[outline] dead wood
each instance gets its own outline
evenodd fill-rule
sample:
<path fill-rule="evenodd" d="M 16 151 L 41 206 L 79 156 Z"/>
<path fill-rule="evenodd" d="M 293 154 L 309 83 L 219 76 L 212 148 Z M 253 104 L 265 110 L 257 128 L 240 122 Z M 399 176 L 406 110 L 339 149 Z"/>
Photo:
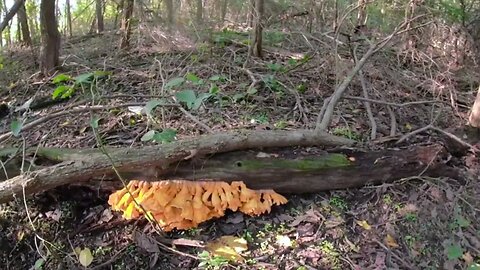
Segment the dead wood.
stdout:
<path fill-rule="evenodd" d="M 353 145 L 354 141 L 324 133 L 318 133 L 312 130 L 299 130 L 297 131 L 241 131 L 211 135 L 207 135 L 196 138 L 163 145 L 138 148 L 130 148 L 108 149 L 108 153 L 112 160 L 98 150 L 87 149 L 83 150 L 77 150 L 74 155 L 70 155 L 62 162 L 46 168 L 17 176 L 0 183 L 0 203 L 8 201 L 23 194 L 27 195 L 48 190 L 62 185 L 84 181 L 103 176 L 113 178 L 115 177 L 113 166 L 131 179 L 137 176 L 159 181 L 159 176 L 168 171 L 170 165 L 175 164 L 182 160 L 214 154 L 249 149 L 297 146 L 310 146 L 321 145 L 328 146 Z"/>

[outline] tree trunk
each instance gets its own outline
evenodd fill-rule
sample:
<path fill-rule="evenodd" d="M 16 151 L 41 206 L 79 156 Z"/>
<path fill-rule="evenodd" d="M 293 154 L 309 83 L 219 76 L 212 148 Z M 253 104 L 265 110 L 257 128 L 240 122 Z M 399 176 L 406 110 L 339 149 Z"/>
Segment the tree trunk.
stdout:
<path fill-rule="evenodd" d="M 196 0 L 196 22 L 198 26 L 202 25 L 203 21 L 203 0 Z"/>
<path fill-rule="evenodd" d="M 0 24 L 0 32 L 4 32 L 2 31 L 8 26 L 10 21 L 15 15 L 23 4 L 24 4 L 25 0 L 16 0 L 14 4 L 11 9 L 7 12 L 6 3 L 6 1 L 4 0 L 3 3 L 5 11 L 5 15 L 4 19 Z"/>
<path fill-rule="evenodd" d="M 255 3 L 255 11 L 254 20 L 253 33 L 250 48 L 250 54 L 257 57 L 261 58 L 262 56 L 262 37 L 263 27 L 264 5 L 264 0 L 256 0 Z"/>
<path fill-rule="evenodd" d="M 257 0 L 250 0 L 249 2 L 248 11 L 247 24 L 249 27 L 253 27 L 254 23 L 255 11 L 255 1 Z"/>
<path fill-rule="evenodd" d="M 46 76 L 50 75 L 53 70 L 58 67 L 59 63 L 60 41 L 60 34 L 58 30 L 57 22 L 55 14 L 55 0 L 42 0 L 40 7 L 40 13 L 42 44 L 41 54 L 40 61 L 40 68 L 42 73 Z"/>
<path fill-rule="evenodd" d="M 97 33 L 100 33 L 104 31 L 104 27 L 103 8 L 103 0 L 96 0 L 96 13 L 97 29 Z"/>
<path fill-rule="evenodd" d="M 126 2 L 123 11 L 122 25 L 121 29 L 123 33 L 122 32 L 122 37 L 120 47 L 120 49 L 124 49 L 128 47 L 129 47 L 130 43 L 131 29 L 132 13 L 133 15 L 134 0 L 125 0 Z"/>
<path fill-rule="evenodd" d="M 27 46 L 31 46 L 32 45 L 32 41 L 29 28 L 27 16 L 26 9 L 24 4 L 22 4 L 18 11 L 17 16 L 18 14 L 18 20 L 20 24 L 21 31 L 22 37 L 22 43 Z"/>
<path fill-rule="evenodd" d="M 366 24 L 366 9 L 367 5 L 366 0 L 358 0 L 358 4 L 359 8 L 358 7 L 357 22 L 357 27 L 360 26 L 362 26 Z"/>
<path fill-rule="evenodd" d="M 469 118 L 469 125 L 476 128 L 480 128 L 480 88 L 479 86 L 476 98 L 471 110 L 471 112 Z"/>
<path fill-rule="evenodd" d="M 225 21 L 228 8 L 228 1 L 230 0 L 223 0 L 221 8 L 221 17 L 220 17 L 222 25 Z"/>
<path fill-rule="evenodd" d="M 173 27 L 174 21 L 174 15 L 173 0 L 165 0 L 166 7 L 167 13 L 167 23 L 169 28 Z"/>
<path fill-rule="evenodd" d="M 73 36 L 72 26 L 71 9 L 70 0 L 66 0 L 66 15 L 68 36 L 71 37 Z"/>

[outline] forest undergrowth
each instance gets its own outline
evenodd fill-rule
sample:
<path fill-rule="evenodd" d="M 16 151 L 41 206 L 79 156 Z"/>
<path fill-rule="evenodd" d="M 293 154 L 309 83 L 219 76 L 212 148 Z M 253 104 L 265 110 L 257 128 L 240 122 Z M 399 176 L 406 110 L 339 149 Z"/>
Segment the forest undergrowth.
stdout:
<path fill-rule="evenodd" d="M 74 248 L 91 248 L 94 260 L 91 269 L 145 269 L 153 266 L 168 269 L 193 269 L 201 262 L 204 268 L 281 269 L 480 269 L 480 228 L 478 223 L 480 187 L 477 160 L 465 158 L 458 163 L 469 175 L 462 179 L 415 177 L 389 184 L 314 194 L 289 196 L 289 203 L 262 217 L 250 218 L 235 212 L 184 232 L 156 234 L 146 221 L 126 222 L 110 210 L 106 202 L 108 193 L 96 187 L 62 187 L 28 199 L 19 198 L 0 207 L 0 264 L 9 269 L 76 269 L 79 265 Z M 117 34 L 109 33 L 65 40 L 61 71 L 47 79 L 39 79 L 35 49 L 12 48 L 1 57 L 3 69 L 0 75 L 0 99 L 14 107 L 20 107 L 32 97 L 36 106 L 23 115 L 30 120 L 88 105 L 102 107 L 94 113 L 100 117 L 99 133 L 107 146 L 137 146 L 158 143 L 144 138 L 147 131 L 156 130 L 160 142 L 235 129 L 282 129 L 315 128 L 318 114 L 325 100 L 354 65 L 351 49 L 346 43 L 335 43 L 328 34 L 266 30 L 265 35 L 265 58 L 249 58 L 245 34 L 231 29 L 203 34 L 200 39 L 192 40 L 177 34 L 175 38 L 155 28 L 149 28 L 134 38 L 136 44 L 129 52 L 116 50 Z M 378 130 L 378 139 L 368 142 L 367 148 L 404 147 L 442 141 L 442 134 L 428 131 L 408 137 L 402 144 L 393 144 L 399 138 L 431 123 L 464 139 L 459 131 L 465 122 L 476 92 L 479 74 L 468 62 L 451 56 L 438 57 L 418 41 L 420 49 L 389 46 L 373 56 L 362 69 L 370 92 L 368 99 L 379 101 L 371 104 Z M 74 148 L 96 146 L 96 141 L 90 126 L 91 113 L 65 114 L 26 129 L 20 140 L 10 139 L 2 143 Z M 354 79 L 337 109 L 329 132 L 363 142 L 369 141 L 371 128 L 364 106 L 360 79 Z M 222 235 L 238 235 L 248 240 L 247 260 L 239 266 L 230 265 L 223 260 L 201 257 L 194 247 L 179 245 L 176 252 L 160 250 L 154 243 L 170 244 L 173 238 L 207 241 Z M 177 103 L 183 107 L 160 107 L 152 118 L 138 112 L 149 101 L 162 99 Z M 0 119 L 0 133 L 9 132 L 14 118 Z M 355 48 L 360 56 L 369 45 L 361 44 Z M 20 110 L 13 114 L 19 117 L 25 112 Z M 392 124 L 396 132 L 392 135 Z"/>

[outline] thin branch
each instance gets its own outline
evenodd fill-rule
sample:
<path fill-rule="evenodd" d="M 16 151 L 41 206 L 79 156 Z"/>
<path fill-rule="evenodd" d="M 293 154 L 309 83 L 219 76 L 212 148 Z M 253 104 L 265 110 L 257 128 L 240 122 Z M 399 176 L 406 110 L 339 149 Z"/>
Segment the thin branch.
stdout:
<path fill-rule="evenodd" d="M 351 96 L 345 96 L 342 98 L 347 99 L 356 100 L 379 104 L 396 107 L 402 107 L 414 105 L 425 104 L 437 103 L 441 103 L 441 101 L 432 100 L 430 101 L 417 101 L 402 103 L 397 103 L 384 101 L 380 100 L 376 100 L 368 98 Z"/>
<path fill-rule="evenodd" d="M 180 106 L 178 106 L 178 109 L 189 118 L 194 122 L 201 127 L 207 132 L 211 134 L 215 133 L 214 132 L 213 129 L 212 129 L 204 123 L 199 120 L 193 115 L 182 107 Z"/>

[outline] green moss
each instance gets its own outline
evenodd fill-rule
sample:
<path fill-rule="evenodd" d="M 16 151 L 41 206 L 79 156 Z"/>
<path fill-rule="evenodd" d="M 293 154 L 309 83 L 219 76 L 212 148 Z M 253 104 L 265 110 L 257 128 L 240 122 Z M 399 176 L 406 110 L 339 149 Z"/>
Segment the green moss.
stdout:
<path fill-rule="evenodd" d="M 341 154 L 334 153 L 323 156 L 316 159 L 292 160 L 279 159 L 263 160 L 241 160 L 237 161 L 234 165 L 236 168 L 240 168 L 246 170 L 273 169 L 289 169 L 307 171 L 350 166 L 352 164 L 345 155 Z"/>

